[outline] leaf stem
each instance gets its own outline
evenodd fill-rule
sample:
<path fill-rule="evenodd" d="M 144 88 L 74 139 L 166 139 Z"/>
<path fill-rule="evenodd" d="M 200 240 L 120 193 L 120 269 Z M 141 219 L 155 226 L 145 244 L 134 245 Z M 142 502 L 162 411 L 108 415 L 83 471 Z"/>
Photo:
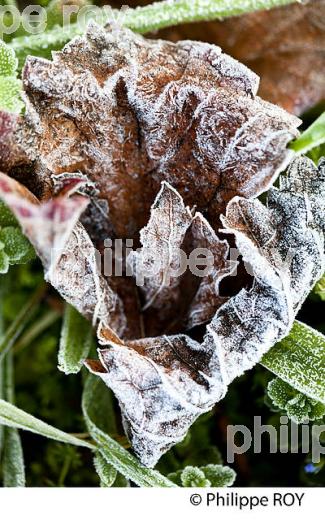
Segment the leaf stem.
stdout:
<path fill-rule="evenodd" d="M 58 483 L 58 487 L 64 487 L 64 483 L 70 468 L 72 460 L 71 454 L 69 452 L 65 457 L 61 471 L 59 477 Z"/>
<path fill-rule="evenodd" d="M 5 359 L 3 360 L 5 377 L 4 380 L 4 392 L 5 398 L 9 403 L 14 404 L 15 399 L 14 382 L 14 376 L 13 357 L 13 353 L 11 349 L 6 355 Z"/>
<path fill-rule="evenodd" d="M 3 471 L 3 483 L 4 487 L 25 487 L 26 481 L 24 459 L 23 451 L 20 436 L 16 428 L 12 428 L 4 427 L 3 436 L 4 434 L 3 457 L 2 463 Z M 13 351 L 9 350 L 2 361 L 3 365 L 3 377 L 4 375 L 3 389 L 4 397 L 8 403 L 14 404 L 15 400 L 14 370 L 13 355 Z"/>

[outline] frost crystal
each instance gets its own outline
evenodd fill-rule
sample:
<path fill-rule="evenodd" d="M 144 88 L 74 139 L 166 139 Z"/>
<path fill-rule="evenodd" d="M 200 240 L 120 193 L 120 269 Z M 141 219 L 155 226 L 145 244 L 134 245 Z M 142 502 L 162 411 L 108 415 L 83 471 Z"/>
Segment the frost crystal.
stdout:
<path fill-rule="evenodd" d="M 279 378 L 276 378 L 269 382 L 267 389 L 267 393 L 273 404 L 277 407 L 286 412 L 289 418 L 298 424 L 307 421 L 311 421 L 321 419 L 325 414 L 325 406 L 324 404 L 301 393 Z"/>

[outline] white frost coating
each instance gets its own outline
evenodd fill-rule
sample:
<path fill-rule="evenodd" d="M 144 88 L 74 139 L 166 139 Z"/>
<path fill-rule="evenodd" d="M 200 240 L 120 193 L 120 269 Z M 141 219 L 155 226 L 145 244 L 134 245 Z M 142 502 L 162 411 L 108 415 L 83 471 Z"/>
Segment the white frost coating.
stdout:
<path fill-rule="evenodd" d="M 193 217 L 189 208 L 185 206 L 182 197 L 168 183 L 164 183 L 151 209 L 151 215 L 148 225 L 140 231 L 141 242 L 143 247 L 141 252 L 132 252 L 128 258 L 133 268 L 133 272 L 139 283 L 143 280 L 146 300 L 145 309 L 151 306 L 159 309 L 167 301 L 171 305 L 179 296 L 179 287 L 180 277 L 178 273 L 180 265 L 180 250 L 187 231 L 192 222 Z"/>
<path fill-rule="evenodd" d="M 228 385 L 232 380 L 257 363 L 265 352 L 279 340 L 287 335 L 292 325 L 294 317 L 309 291 L 325 269 L 324 244 L 325 218 L 324 206 L 325 196 L 325 161 L 320 162 L 318 170 L 308 158 L 298 158 L 292 163 L 287 177 L 282 178 L 280 188 L 271 188 L 268 199 L 268 207 L 264 207 L 260 202 L 236 198 L 228 204 L 226 216 L 223 220 L 226 233 L 234 233 L 240 251 L 253 268 L 255 276 L 253 285 L 250 290 L 243 289 L 220 308 L 208 327 L 203 343 L 199 343 L 184 335 L 151 338 L 120 344 L 108 341 L 110 348 L 98 351 L 103 368 L 98 369 L 90 363 L 88 368 L 101 377 L 114 392 L 119 401 L 124 419 L 125 429 L 140 460 L 146 465 L 153 466 L 164 452 L 184 437 L 189 427 L 200 414 L 208 410 L 225 395 Z"/>
<path fill-rule="evenodd" d="M 101 275 L 98 267 L 96 253 L 94 246 L 82 225 L 78 223 L 73 230 L 63 250 L 57 266 L 53 274 L 48 281 L 56 288 L 63 298 L 77 309 L 82 314 L 87 318 L 91 320 L 94 326 L 98 323 L 107 329 L 112 329 L 117 333 L 122 335 L 126 325 L 126 320 L 124 315 L 123 306 L 118 296 L 110 287 L 107 280 Z"/>
<path fill-rule="evenodd" d="M 189 309 L 186 325 L 188 329 L 200 325 L 209 321 L 213 316 L 218 308 L 227 301 L 227 298 L 221 296 L 219 292 L 219 285 L 222 279 L 234 273 L 237 266 L 237 262 L 228 260 L 229 252 L 229 246 L 226 240 L 220 240 L 217 236 L 215 232 L 204 217 L 200 213 L 196 213 L 191 226 L 192 244 L 193 250 L 201 249 L 209 251 L 212 257 L 212 268 L 207 275 L 200 279 L 200 283 Z"/>
<path fill-rule="evenodd" d="M 238 263 L 227 260 L 229 249 L 228 243 L 219 239 L 216 234 L 202 214 L 192 212 L 185 205 L 179 193 L 165 181 L 151 209 L 151 214 L 148 225 L 140 231 L 142 249 L 129 255 L 128 260 L 133 269 L 133 273 L 145 297 L 144 310 L 150 307 L 157 309 L 161 315 L 170 310 L 175 320 L 175 309 L 180 300 L 185 298 L 182 288 L 183 275 L 187 271 L 193 274 L 193 282 L 197 286 L 194 291 L 190 307 L 184 320 L 184 327 L 190 328 L 209 321 L 213 316 L 218 307 L 227 300 L 219 295 L 219 284 L 222 279 L 232 273 Z M 209 253 L 209 269 L 207 274 L 198 276 L 196 272 L 197 268 L 194 257 L 191 258 L 191 253 L 199 254 L 199 251 Z M 187 233 L 187 248 L 184 240 Z"/>
<path fill-rule="evenodd" d="M 161 251 L 168 272 L 172 240 L 178 243 L 191 237 L 192 242 L 215 241 L 214 229 L 218 227 L 220 214 L 234 195 L 254 197 L 268 187 L 279 170 L 287 164 L 292 154 L 285 146 L 295 136 L 299 120 L 256 96 L 258 77 L 214 46 L 192 42 L 173 43 L 146 40 L 126 30 L 102 29 L 92 24 L 85 36 L 74 40 L 50 61 L 29 57 L 24 72 L 24 86 L 28 103 L 24 121 L 31 144 L 25 147 L 34 159 L 36 147 L 40 171 L 55 175 L 80 171 L 95 185 L 100 200 L 106 202 L 113 236 L 131 238 L 148 222 L 150 207 L 164 180 L 172 186 L 169 191 L 179 212 L 177 218 L 186 213 L 176 234 L 170 218 L 163 221 L 167 247 Z M 67 258 L 62 254 L 55 270 L 57 286 L 64 297 L 95 322 L 100 321 L 98 340 L 112 348 L 100 350 L 101 365 L 89 361 L 89 368 L 100 375 L 116 394 L 120 401 L 126 429 L 136 452 L 145 464 L 153 465 L 164 451 L 182 438 L 193 421 L 223 396 L 230 381 L 259 360 L 264 351 L 287 332 L 300 301 L 314 281 L 314 265 L 310 260 L 302 278 L 297 266 L 288 269 L 282 260 L 295 243 L 293 232 L 296 228 L 291 216 L 304 219 L 308 199 L 308 222 L 301 231 L 302 241 L 311 240 L 317 250 L 321 251 L 320 225 L 314 225 L 315 210 L 319 205 L 319 191 L 313 179 L 310 190 L 294 188 L 297 193 L 271 191 L 271 196 L 288 199 L 286 205 L 290 218 L 275 209 L 265 210 L 260 203 L 238 198 L 229 205 L 225 224 L 229 232 L 235 233 L 242 252 L 255 268 L 255 281 L 251 290 L 241 292 L 220 307 L 208 328 L 202 345 L 184 334 L 129 341 L 116 337 L 110 327 L 121 335 L 125 318 L 118 299 L 97 272 L 93 244 L 82 226 L 76 223 L 66 244 Z M 186 205 L 203 210 L 213 228 L 197 213 L 197 219 L 201 220 L 200 233 L 196 233 L 186 209 Z M 273 241 L 277 252 L 274 260 L 269 247 L 259 250 L 260 244 L 251 240 L 250 219 L 255 233 L 260 232 L 262 246 Z M 149 300 L 152 308 L 165 291 L 164 276 L 156 285 Z M 70 253 L 82 250 L 81 256 L 86 265 L 86 273 L 71 265 Z M 219 282 L 223 271 L 222 266 L 215 279 L 199 286 L 198 299 Z M 220 241 L 221 264 L 226 264 L 227 245 Z M 127 297 L 123 301 L 137 311 L 137 302 Z M 304 167 L 310 177 L 316 176 L 311 164 Z M 295 306 L 289 296 L 291 292 L 297 296 Z M 209 307 L 209 321 L 215 311 Z M 160 305 L 156 320 L 162 313 Z"/>

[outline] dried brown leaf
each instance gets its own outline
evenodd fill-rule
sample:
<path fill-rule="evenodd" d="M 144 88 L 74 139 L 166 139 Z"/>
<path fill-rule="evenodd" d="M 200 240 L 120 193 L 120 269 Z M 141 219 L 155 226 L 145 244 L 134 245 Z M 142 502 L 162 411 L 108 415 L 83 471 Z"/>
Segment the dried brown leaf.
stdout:
<path fill-rule="evenodd" d="M 16 161 L 16 156 L 17 148 L 15 151 L 15 144 L 13 141 L 13 136 L 19 117 L 15 114 L 0 111 L 0 167 L 2 171 L 8 171 L 13 165 Z M 26 156 L 24 156 L 22 161 L 26 162 Z"/>
<path fill-rule="evenodd" d="M 181 265 L 180 252 L 187 231 L 192 224 L 193 216 L 189 208 L 185 206 L 182 198 L 177 191 L 164 182 L 151 209 L 151 214 L 148 225 L 142 229 L 140 235 L 142 246 L 141 251 L 131 253 L 129 260 L 133 267 L 133 272 L 136 278 L 138 286 L 143 283 L 143 291 L 145 295 L 145 304 L 144 309 L 151 307 L 161 309 L 167 305 L 173 307 L 180 296 L 180 279 L 179 270 Z"/>
<path fill-rule="evenodd" d="M 208 410 L 223 397 L 231 380 L 256 364 L 270 347 L 289 332 L 296 314 L 306 296 L 325 268 L 324 241 L 325 161 L 321 162 L 317 170 L 309 159 L 299 158 L 292 164 L 287 177 L 282 179 L 280 188 L 271 188 L 267 208 L 256 200 L 249 200 L 237 197 L 229 203 L 224 223 L 226 232 L 235 234 L 238 248 L 246 261 L 250 263 L 254 273 L 254 282 L 251 290 L 243 289 L 220 308 L 209 325 L 202 344 L 184 335 L 150 338 L 121 344 L 107 339 L 108 349 L 99 350 L 99 356 L 106 373 L 92 364 L 88 365 L 114 392 L 120 403 L 125 427 L 134 449 L 142 462 L 147 465 L 154 465 L 164 452 L 183 438 L 189 427 L 198 416 Z"/>
<path fill-rule="evenodd" d="M 144 464 L 153 465 L 169 447 L 183 438 L 191 423 L 224 395 L 231 380 L 256 363 L 271 345 L 286 334 L 303 299 L 324 268 L 323 231 L 324 163 L 317 171 L 308 160 L 300 159 L 294 163 L 287 181 L 270 192 L 268 209 L 259 202 L 242 197 L 255 197 L 266 189 L 294 154 L 285 147 L 295 133 L 300 120 L 257 97 L 258 78 L 254 73 L 213 46 L 197 42 L 185 41 L 177 43 L 147 40 L 124 29 L 101 28 L 92 23 L 85 36 L 76 38 L 49 61 L 32 57 L 28 59 L 23 76 L 27 113 L 6 132 L 5 146 L 0 153 L 0 164 L 17 147 L 27 153 L 26 163 L 32 167 L 31 186 L 26 175 L 7 160 L 6 172 L 19 179 L 43 200 L 40 205 L 20 191 L 12 179 L 1 174 L 0 194 L 15 213 L 43 262 L 47 278 L 63 297 L 98 327 L 98 341 L 105 347 L 99 351 L 101 363 L 90 361 L 87 366 L 108 384 L 119 398 L 125 427 L 134 449 Z M 135 282 L 122 276 L 104 277 L 98 269 L 96 246 L 103 255 L 104 238 L 138 238 L 140 233 L 143 248 L 132 256 L 133 266 L 146 274 L 152 258 L 158 258 L 161 264 L 156 276 L 146 276 L 143 288 L 145 312 L 140 313 L 140 303 Z M 226 232 L 235 235 L 240 252 L 255 272 L 253 286 L 226 300 L 219 295 L 219 283 L 235 266 L 228 260 L 229 244 L 217 236 L 221 213 L 227 206 Z M 213 254 L 213 271 L 202 278 L 178 278 L 171 273 L 178 263 L 177 252 L 181 246 L 188 252 L 204 246 Z M 206 333 L 201 342 L 178 332 L 181 321 L 184 330 L 209 321 Z"/>

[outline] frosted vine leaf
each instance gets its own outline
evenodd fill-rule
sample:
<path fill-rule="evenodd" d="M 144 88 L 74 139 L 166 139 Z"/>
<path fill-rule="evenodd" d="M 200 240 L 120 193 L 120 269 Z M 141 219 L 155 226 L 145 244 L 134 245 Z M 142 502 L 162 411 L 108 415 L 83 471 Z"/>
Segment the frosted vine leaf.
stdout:
<path fill-rule="evenodd" d="M 87 233 L 78 220 L 88 203 L 87 199 L 80 195 L 69 196 L 65 195 L 56 197 L 41 204 L 28 190 L 8 176 L 0 173 L 0 196 L 16 216 L 25 234 L 33 245 L 44 266 L 46 279 L 58 290 L 61 295 L 95 325 L 98 321 L 108 328 L 113 327 L 122 334 L 125 324 L 125 320 L 121 302 L 98 270 L 95 249 Z"/>
<path fill-rule="evenodd" d="M 188 41 L 176 43 L 146 40 L 126 30 L 102 29 L 92 23 L 85 36 L 74 39 L 50 61 L 29 57 L 23 74 L 26 115 L 16 119 L 2 115 L 3 127 L 0 166 L 9 176 L 17 177 L 25 187 L 21 187 L 5 176 L 1 177 L 0 194 L 12 209 L 43 261 L 47 278 L 65 299 L 97 326 L 100 361 L 88 361 L 86 365 L 112 388 L 120 402 L 125 429 L 136 453 L 144 464 L 152 466 L 168 448 L 183 438 L 193 421 L 223 397 L 231 380 L 255 364 L 276 341 L 287 333 L 301 301 L 324 268 L 321 231 L 322 214 L 319 208 L 323 176 L 302 160 L 294 165 L 287 186 L 271 191 L 269 210 L 258 202 L 236 197 L 228 206 L 225 224 L 227 233 L 237 237 L 240 252 L 253 266 L 255 279 L 251 289 L 243 289 L 226 301 L 218 297 L 219 281 L 234 268 L 228 260 L 228 244 L 219 238 L 220 214 L 233 196 L 253 197 L 266 190 L 279 171 L 285 167 L 294 153 L 285 146 L 297 133 L 298 119 L 257 97 L 258 77 L 214 46 Z M 104 257 L 105 238 L 132 238 L 137 245 L 140 230 L 147 225 L 142 234 L 143 246 L 134 263 L 153 246 L 163 261 L 163 276 L 144 284 L 144 310 L 140 308 L 137 281 L 126 276 L 102 275 L 99 271 L 95 246 Z M 184 315 L 178 312 L 174 294 L 183 295 L 183 278 L 167 287 L 164 276 L 175 263 L 174 248 L 180 245 L 188 251 L 207 244 L 216 265 L 210 276 L 187 282 Z M 138 463 L 135 477 L 125 473 L 127 461 L 134 460 L 117 445 L 99 435 L 99 442 L 107 443 L 101 454 L 114 466 L 117 453 L 126 477 L 141 479 L 150 475 Z M 296 245 L 300 252 L 291 271 L 285 264 L 286 255 Z M 205 321 L 209 322 L 204 338 L 195 327 L 188 336 L 183 331 Z M 172 316 L 166 320 L 163 307 L 170 309 Z M 26 187 L 41 200 L 41 205 L 28 193 Z M 260 240 L 253 241 L 250 225 Z M 155 202 L 150 219 L 150 207 Z"/>
<path fill-rule="evenodd" d="M 221 52 L 218 47 L 196 42 L 172 42 L 148 40 L 126 29 L 112 30 L 109 26 L 105 29 L 91 23 L 85 36 L 75 38 L 60 52 L 54 54 L 53 62 L 29 56 L 23 74 L 24 94 L 27 101 L 24 138 L 21 129 L 17 139 L 27 143 L 26 150 L 42 173 L 38 181 L 46 186 L 47 178 L 44 172 L 55 174 L 80 170 L 97 186 L 99 199 L 108 203 L 112 231 L 117 237 L 133 238 L 148 221 L 151 206 L 163 181 L 169 182 L 183 196 L 185 204 L 208 212 L 211 224 L 217 226 L 218 215 L 233 195 L 255 196 L 267 188 L 280 170 L 284 168 L 293 154 L 285 145 L 297 134 L 298 120 L 280 109 L 261 100 L 257 95 L 258 77 L 244 66 Z"/>
<path fill-rule="evenodd" d="M 251 289 L 243 289 L 220 307 L 208 326 L 202 344 L 183 334 L 143 339 L 121 343 L 107 339 L 108 349 L 98 350 L 101 364 L 89 362 L 87 367 L 99 376 L 113 390 L 119 401 L 126 431 L 139 458 L 146 465 L 153 466 L 164 452 L 184 437 L 188 429 L 197 417 L 208 410 L 225 395 L 229 383 L 259 361 L 272 345 L 288 334 L 295 316 L 306 296 L 324 270 L 324 218 L 325 162 L 321 161 L 318 170 L 308 158 L 294 160 L 287 175 L 281 179 L 280 188 L 272 188 L 269 193 L 267 208 L 258 201 L 236 197 L 228 205 L 226 215 L 223 219 L 226 234 L 235 234 L 238 249 L 254 273 L 254 281 Z"/>

